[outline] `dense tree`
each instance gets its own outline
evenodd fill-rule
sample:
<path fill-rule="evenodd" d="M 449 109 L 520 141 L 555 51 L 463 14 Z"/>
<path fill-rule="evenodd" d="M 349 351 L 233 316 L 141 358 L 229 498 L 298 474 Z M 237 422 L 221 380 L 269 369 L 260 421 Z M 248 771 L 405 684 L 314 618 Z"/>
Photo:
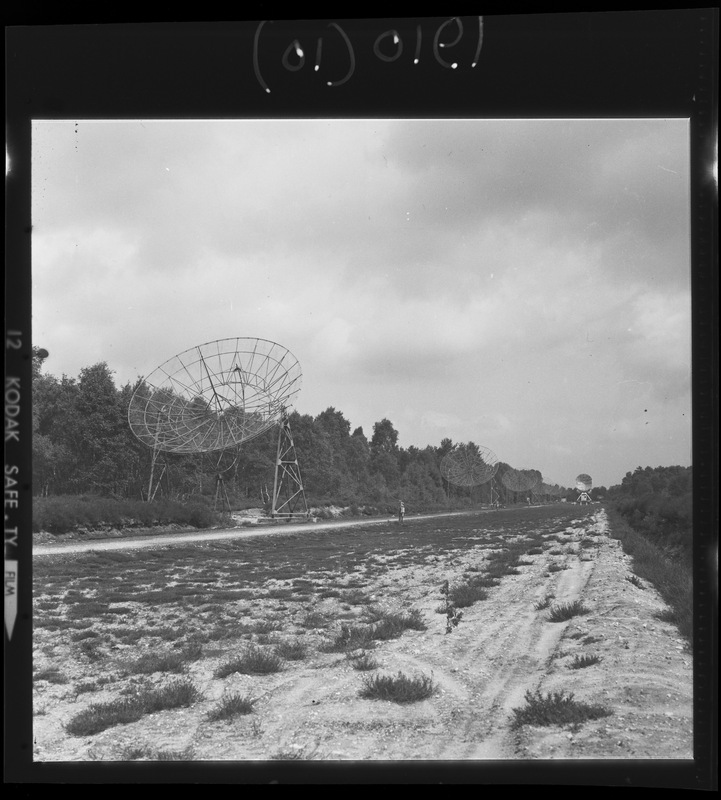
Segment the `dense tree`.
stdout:
<path fill-rule="evenodd" d="M 693 509 L 692 496 L 692 468 L 678 466 L 650 468 L 638 466 L 634 472 L 628 472 L 619 485 L 610 487 L 606 495 L 632 527 L 675 552 L 690 558 Z"/>

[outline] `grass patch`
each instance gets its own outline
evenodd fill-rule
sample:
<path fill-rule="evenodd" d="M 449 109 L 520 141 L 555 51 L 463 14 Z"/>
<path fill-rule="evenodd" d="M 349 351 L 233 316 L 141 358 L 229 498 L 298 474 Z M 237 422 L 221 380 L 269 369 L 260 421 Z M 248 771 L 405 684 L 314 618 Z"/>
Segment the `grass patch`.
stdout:
<path fill-rule="evenodd" d="M 95 703 L 74 716 L 65 726 L 66 732 L 73 736 L 90 736 L 120 724 L 127 724 L 138 720 L 145 715 L 168 709 L 190 706 L 203 695 L 190 680 L 177 680 L 157 689 L 145 690 L 131 698 L 117 700 L 106 703 Z"/>
<path fill-rule="evenodd" d="M 214 675 L 218 678 L 223 678 L 235 673 L 257 675 L 274 673 L 283 669 L 283 659 L 275 652 L 250 645 L 242 654 L 223 663 L 216 669 Z"/>
<path fill-rule="evenodd" d="M 474 582 L 457 585 L 451 588 L 448 595 L 449 600 L 452 605 L 457 608 L 467 608 L 479 601 L 487 599 L 488 595 L 486 589 Z"/>
<path fill-rule="evenodd" d="M 276 645 L 274 649 L 276 654 L 281 658 L 287 660 L 303 660 L 307 654 L 307 648 L 303 643 L 296 641 L 284 641 Z"/>
<path fill-rule="evenodd" d="M 600 662 L 600 656 L 584 654 L 582 655 L 576 655 L 573 662 L 569 666 L 570 669 L 582 669 L 591 666 Z"/>
<path fill-rule="evenodd" d="M 168 672 L 179 673 L 183 671 L 186 662 L 186 658 L 182 653 L 174 652 L 166 653 L 148 653 L 144 654 L 134 661 L 126 665 L 125 669 L 130 674 L 151 674 L 157 672 Z"/>
<path fill-rule="evenodd" d="M 552 607 L 549 613 L 549 621 L 558 623 L 566 621 L 576 616 L 583 615 L 590 613 L 590 609 L 586 608 L 581 601 L 577 600 L 572 602 L 560 604 Z"/>
<path fill-rule="evenodd" d="M 537 601 L 534 605 L 534 610 L 543 610 L 549 607 L 554 598 L 554 594 L 548 594 L 541 600 Z"/>
<path fill-rule="evenodd" d="M 305 616 L 299 623 L 301 627 L 312 629 L 323 628 L 329 623 L 329 619 L 324 614 L 317 612 L 308 612 Z"/>
<path fill-rule="evenodd" d="M 591 705 L 576 701 L 572 692 L 567 695 L 563 692 L 547 693 L 544 697 L 540 691 L 534 693 L 527 691 L 525 696 L 526 706 L 518 709 L 513 709 L 514 719 L 512 726 L 515 730 L 524 725 L 533 725 L 545 727 L 555 725 L 578 724 L 588 721 L 610 716 L 613 712 L 598 705 Z"/>
<path fill-rule="evenodd" d="M 254 700 L 250 699 L 247 695 L 241 695 L 237 693 L 232 693 L 224 696 L 216 706 L 207 713 L 207 720 L 212 721 L 229 720 L 239 716 L 249 714 L 253 712 Z"/>
<path fill-rule="evenodd" d="M 365 652 L 361 652 L 361 653 L 350 655 L 349 658 L 352 668 L 358 671 L 370 671 L 378 668 L 378 662 L 373 656 Z"/>
<path fill-rule="evenodd" d="M 377 675 L 365 678 L 360 692 L 360 696 L 367 699 L 378 699 L 402 704 L 416 702 L 432 697 L 437 688 L 432 679 L 424 675 L 410 677 L 399 671 L 395 676 L 383 675 Z"/>
<path fill-rule="evenodd" d="M 547 570 L 549 573 L 553 573 L 563 571 L 567 569 L 568 567 L 564 565 L 555 564 L 555 563 L 548 566 Z"/>
<path fill-rule="evenodd" d="M 44 669 L 37 672 L 34 677 L 36 681 L 41 680 L 54 684 L 65 684 L 69 682 L 67 676 L 55 667 L 50 667 L 45 669 Z"/>
<path fill-rule="evenodd" d="M 345 652 L 374 646 L 374 639 L 371 626 L 366 625 L 362 626 L 354 626 L 342 624 L 340 631 L 336 636 L 333 641 L 322 645 L 319 649 L 323 652 Z"/>

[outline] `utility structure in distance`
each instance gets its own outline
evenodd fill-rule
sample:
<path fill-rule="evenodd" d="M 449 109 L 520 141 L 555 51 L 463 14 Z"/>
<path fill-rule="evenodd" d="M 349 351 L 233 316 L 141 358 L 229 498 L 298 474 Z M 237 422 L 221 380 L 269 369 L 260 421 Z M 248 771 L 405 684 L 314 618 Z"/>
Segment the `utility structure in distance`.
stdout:
<path fill-rule="evenodd" d="M 496 455 L 488 448 L 469 443 L 467 444 L 456 444 L 442 459 L 440 465 L 440 472 L 449 484 L 465 487 L 471 487 L 491 482 L 491 504 L 496 505 L 498 501 L 498 493 L 494 480 L 499 464 Z"/>
<path fill-rule="evenodd" d="M 591 499 L 589 493 L 592 488 L 592 479 L 590 475 L 582 473 L 575 478 L 576 488 L 579 493 L 577 500 L 578 504 L 587 504 L 591 502 Z"/>
<path fill-rule="evenodd" d="M 161 453 L 184 454 L 204 454 L 213 458 L 216 475 L 216 506 L 220 498 L 230 508 L 223 475 L 236 461 L 240 446 L 274 427 L 279 428 L 271 513 L 272 517 L 308 516 L 308 509 L 287 413 L 300 387 L 302 374 L 298 361 L 288 349 L 272 341 L 255 338 L 230 338 L 216 340 L 192 348 L 172 357 L 139 382 L 129 402 L 128 421 L 135 436 L 153 450 L 148 496 L 151 500 L 158 488 L 153 486 L 156 463 Z M 227 459 L 228 452 L 235 458 Z"/>

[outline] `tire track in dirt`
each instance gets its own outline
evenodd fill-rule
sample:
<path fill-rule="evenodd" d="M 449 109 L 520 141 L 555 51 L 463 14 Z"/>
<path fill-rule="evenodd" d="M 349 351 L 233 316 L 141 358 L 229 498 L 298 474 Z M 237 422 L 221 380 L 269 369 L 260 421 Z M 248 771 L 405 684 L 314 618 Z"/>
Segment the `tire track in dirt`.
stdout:
<path fill-rule="evenodd" d="M 289 747 L 306 748 L 311 744 L 340 758 L 353 758 L 354 752 L 363 752 L 363 758 L 404 759 L 502 759 L 515 757 L 516 741 L 510 728 L 513 708 L 522 706 L 526 690 L 537 690 L 557 649 L 566 625 L 547 622 L 547 612 L 534 610 L 533 603 L 553 591 L 558 601 L 568 602 L 580 598 L 595 565 L 572 555 L 567 568 L 558 573 L 546 573 L 549 558 L 544 553 L 518 575 L 505 577 L 490 593 L 488 599 L 467 609 L 458 629 L 445 635 L 445 618 L 437 616 L 425 634 L 408 632 L 401 639 L 383 643 L 377 653 L 384 673 L 426 674 L 434 679 L 439 690 L 436 696 L 423 703 L 405 708 L 357 699 L 361 676 L 339 657 L 340 674 L 331 683 L 319 687 L 312 675 L 304 677 L 283 693 L 281 706 L 308 708 L 307 724 L 299 731 L 285 733 L 278 723 L 279 740 Z"/>

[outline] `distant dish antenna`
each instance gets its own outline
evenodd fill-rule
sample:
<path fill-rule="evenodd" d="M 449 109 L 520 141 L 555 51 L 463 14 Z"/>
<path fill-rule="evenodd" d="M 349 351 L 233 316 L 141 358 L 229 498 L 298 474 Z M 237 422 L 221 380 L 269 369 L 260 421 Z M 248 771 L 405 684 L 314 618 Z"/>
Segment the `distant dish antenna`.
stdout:
<path fill-rule="evenodd" d="M 509 491 L 516 493 L 526 493 L 526 500 L 528 497 L 527 493 L 532 491 L 541 481 L 541 475 L 536 470 L 519 470 L 511 468 L 501 475 L 500 479 L 503 486 Z"/>
<path fill-rule="evenodd" d="M 591 502 L 591 499 L 589 493 L 592 487 L 592 479 L 590 475 L 581 472 L 575 479 L 576 488 L 579 492 L 578 502 L 582 504 L 587 504 Z"/>
<path fill-rule="evenodd" d="M 442 458 L 440 465 L 440 472 L 449 484 L 465 487 L 471 487 L 491 481 L 491 502 L 494 506 L 498 500 L 498 493 L 493 483 L 493 479 L 499 467 L 499 463 L 495 454 L 489 448 L 468 444 L 458 444 Z"/>
<path fill-rule="evenodd" d="M 288 349 L 272 341 L 254 338 L 231 338 L 212 341 L 184 351 L 165 362 L 139 383 L 131 398 L 128 410 L 129 425 L 136 437 L 153 450 L 150 485 L 158 453 L 187 454 L 206 454 L 234 450 L 273 427 L 279 426 L 278 450 L 272 516 L 292 516 L 300 499 L 308 512 L 288 420 L 288 410 L 300 387 L 302 374 L 298 361 Z M 222 476 L 219 471 L 217 481 L 227 502 Z M 216 457 L 215 461 L 219 469 L 223 459 Z M 149 499 L 154 496 L 149 487 Z"/>

